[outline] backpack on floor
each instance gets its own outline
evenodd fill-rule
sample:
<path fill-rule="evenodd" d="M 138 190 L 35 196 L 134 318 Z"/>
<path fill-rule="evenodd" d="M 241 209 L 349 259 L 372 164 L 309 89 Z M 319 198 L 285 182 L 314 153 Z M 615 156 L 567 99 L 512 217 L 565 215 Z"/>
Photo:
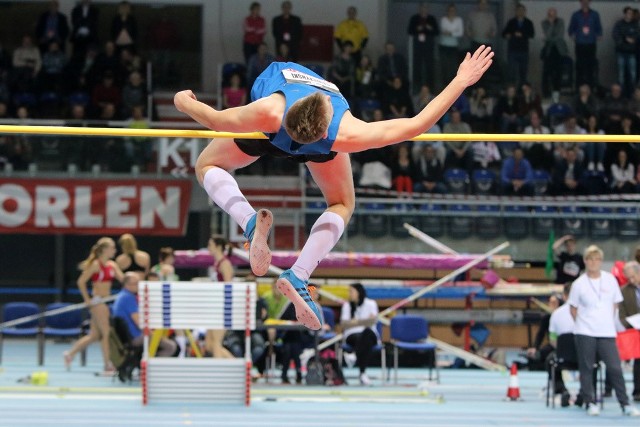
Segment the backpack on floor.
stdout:
<path fill-rule="evenodd" d="M 327 349 L 320 353 L 319 360 L 315 356 L 311 357 L 307 363 L 307 370 L 306 381 L 308 385 L 322 385 L 337 386 L 347 384 L 341 368 L 335 356 L 335 351 Z"/>

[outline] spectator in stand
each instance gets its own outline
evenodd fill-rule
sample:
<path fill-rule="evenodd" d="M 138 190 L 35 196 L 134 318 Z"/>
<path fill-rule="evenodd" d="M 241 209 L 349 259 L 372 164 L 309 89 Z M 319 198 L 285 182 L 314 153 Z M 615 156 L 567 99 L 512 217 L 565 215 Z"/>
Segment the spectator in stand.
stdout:
<path fill-rule="evenodd" d="M 504 95 L 500 96 L 494 109 L 494 115 L 499 125 L 500 133 L 517 133 L 521 131 L 522 121 L 519 115 L 520 109 L 519 101 L 515 85 L 509 84 L 506 89 Z"/>
<path fill-rule="evenodd" d="M 275 58 L 275 61 L 280 62 L 291 62 L 292 60 L 290 52 L 289 45 L 285 43 L 281 43 L 277 48 L 277 54 Z"/>
<path fill-rule="evenodd" d="M 410 19 L 407 32 L 412 37 L 413 59 L 413 73 L 412 77 L 413 87 L 413 91 L 417 92 L 422 85 L 426 85 L 430 87 L 434 87 L 435 81 L 435 70 L 433 66 L 435 63 L 435 50 L 436 40 L 439 34 L 439 29 L 437 21 L 435 17 L 429 13 L 428 3 L 424 2 L 420 4 L 418 13 L 412 16 Z"/>
<path fill-rule="evenodd" d="M 603 251 L 593 244 L 584 251 L 584 257 L 586 272 L 573 282 L 568 301 L 571 314 L 575 321 L 575 336 L 580 374 L 581 393 L 587 406 L 587 414 L 591 416 L 599 415 L 600 409 L 594 398 L 592 375 L 593 366 L 597 358 L 606 364 L 606 375 L 613 388 L 624 415 L 631 416 L 640 416 L 640 411 L 629 403 L 629 399 L 626 392 L 621 363 L 616 345 L 616 312 L 618 305 L 623 299 L 618 283 L 613 275 L 601 269 L 603 257 Z"/>
<path fill-rule="evenodd" d="M 547 16 L 541 23 L 544 36 L 544 44 L 540 54 L 540 59 L 544 62 L 542 80 L 542 90 L 545 97 L 549 96 L 554 92 L 559 92 L 561 88 L 562 76 L 563 58 L 568 56 L 568 48 L 564 39 L 565 29 L 565 24 L 563 19 L 557 16 L 557 10 L 554 8 L 549 8 L 547 12 Z"/>
<path fill-rule="evenodd" d="M 599 107 L 597 98 L 592 93 L 591 87 L 587 84 L 582 84 L 578 89 L 578 93 L 575 98 L 573 108 L 580 124 L 586 123 L 587 118 L 593 115 L 598 115 L 599 111 Z"/>
<path fill-rule="evenodd" d="M 297 61 L 303 34 L 303 27 L 302 20 L 298 16 L 291 14 L 292 6 L 291 1 L 284 1 L 281 5 L 281 14 L 273 18 L 272 23 L 272 31 L 275 41 L 275 46 L 279 47 L 280 45 L 285 44 L 289 47 L 289 51 L 293 62 Z"/>
<path fill-rule="evenodd" d="M 447 14 L 441 18 L 440 23 L 439 51 L 441 67 L 441 81 L 445 82 L 448 81 L 456 75 L 460 57 L 460 41 L 464 34 L 464 26 L 463 19 L 457 15 L 457 9 L 454 3 L 450 3 L 447 8 Z"/>
<path fill-rule="evenodd" d="M 101 115 L 105 108 L 108 104 L 113 106 L 116 111 L 118 109 L 122 101 L 122 92 L 120 88 L 116 86 L 113 72 L 107 71 L 103 76 L 101 83 L 95 86 L 92 92 L 91 101 L 93 109 Z"/>
<path fill-rule="evenodd" d="M 590 8 L 590 0 L 580 0 L 581 8 L 572 14 L 568 29 L 568 35 L 575 40 L 575 82 L 576 88 L 585 83 L 593 88 L 598 84 L 597 79 L 597 42 L 602 36 L 602 28 L 599 13 Z"/>
<path fill-rule="evenodd" d="M 119 63 L 119 70 L 122 74 L 122 76 L 116 76 L 118 82 L 123 82 L 128 76 L 131 72 L 136 71 L 143 73 L 144 71 L 144 66 L 142 58 L 127 48 L 123 48 L 120 50 Z"/>
<path fill-rule="evenodd" d="M 355 92 L 355 85 L 354 81 L 355 77 L 355 64 L 351 54 L 353 47 L 350 42 L 344 42 L 341 47 L 341 53 L 335 57 L 330 70 L 330 81 L 336 84 L 339 89 L 341 94 L 348 100 L 352 100 Z"/>
<path fill-rule="evenodd" d="M 511 80 L 519 86 L 525 83 L 528 79 L 529 53 L 529 39 L 533 39 L 535 32 L 533 22 L 526 17 L 526 7 L 520 3 L 516 7 L 516 16 L 508 21 L 502 33 L 502 37 L 507 39 L 508 48 L 507 59 L 510 71 Z"/>
<path fill-rule="evenodd" d="M 525 150 L 525 156 L 530 162 L 533 169 L 542 169 L 550 172 L 553 166 L 554 161 L 553 148 L 553 143 L 549 142 L 520 142 L 521 147 Z M 550 134 L 550 129 L 542 124 L 541 116 L 537 111 L 532 111 L 529 116 L 529 124 L 524 129 L 523 134 L 536 134 L 545 135 Z"/>
<path fill-rule="evenodd" d="M 244 31 L 243 42 L 243 52 L 246 64 L 248 64 L 251 57 L 258 52 L 259 46 L 263 43 L 266 30 L 266 24 L 264 18 L 260 15 L 261 9 L 261 4 L 258 2 L 252 2 L 250 6 L 250 11 L 249 16 L 245 17 L 243 27 Z"/>
<path fill-rule="evenodd" d="M 241 106 L 246 104 L 247 98 L 247 91 L 245 87 L 241 86 L 241 78 L 238 73 L 234 73 L 230 78 L 230 84 L 228 87 L 224 87 L 222 91 L 223 95 L 223 109 L 231 108 Z"/>
<path fill-rule="evenodd" d="M 629 281 L 627 285 L 621 289 L 623 300 L 619 307 L 619 319 L 623 326 L 628 329 L 632 329 L 634 327 L 627 321 L 627 317 L 633 316 L 640 313 L 640 265 L 636 260 L 625 263 L 624 272 Z M 633 360 L 633 381 L 634 387 L 632 395 L 634 401 L 640 401 L 640 357 Z M 638 258 L 638 247 L 636 250 L 636 258 Z"/>
<path fill-rule="evenodd" d="M 478 0 L 476 9 L 470 12 L 465 22 L 467 35 L 471 41 L 471 46 L 470 51 L 474 51 L 481 45 L 491 46 L 495 44 L 495 38 L 497 34 L 497 26 L 495 14 L 489 10 L 489 5 L 488 0 Z"/>
<path fill-rule="evenodd" d="M 59 0 L 51 0 L 49 3 L 49 10 L 41 14 L 36 25 L 36 37 L 41 53 L 44 54 L 48 49 L 51 42 L 57 42 L 63 53 L 65 50 L 66 44 L 69 33 L 69 27 L 66 15 L 59 12 Z"/>
<path fill-rule="evenodd" d="M 566 117 L 572 114 L 572 110 L 571 106 L 564 102 L 561 98 L 559 92 L 552 92 L 552 101 L 551 105 L 547 108 L 546 116 L 548 120 L 548 124 L 551 129 L 555 129 L 555 127 L 564 121 Z"/>
<path fill-rule="evenodd" d="M 553 251 L 556 259 L 555 263 L 556 274 L 555 283 L 560 284 L 573 283 L 584 271 L 585 267 L 584 260 L 581 254 L 577 252 L 576 238 L 571 235 L 564 235 L 553 243 Z"/>
<path fill-rule="evenodd" d="M 609 92 L 603 101 L 601 111 L 602 125 L 606 132 L 610 134 L 614 134 L 619 132 L 622 118 L 624 114 L 628 111 L 628 101 L 623 94 L 621 85 L 617 83 L 613 83 L 610 87 L 610 91 Z"/>
<path fill-rule="evenodd" d="M 73 45 L 73 51 L 72 55 L 82 58 L 91 45 L 97 46 L 99 42 L 98 37 L 98 32 L 99 10 L 95 6 L 91 4 L 91 0 L 81 0 L 72 10 L 71 18 L 72 26 L 71 41 Z"/>
<path fill-rule="evenodd" d="M 14 50 L 12 59 L 13 89 L 17 92 L 29 92 L 34 91 L 36 79 L 42 65 L 41 55 L 39 49 L 33 45 L 32 38 L 28 35 L 24 35 L 20 46 Z"/>
<path fill-rule="evenodd" d="M 628 106 L 628 112 L 631 114 L 635 121 L 640 121 L 640 87 L 636 87 L 633 92 L 632 98 L 630 100 Z"/>
<path fill-rule="evenodd" d="M 606 167 L 617 161 L 617 153 L 619 149 L 623 149 L 627 152 L 630 163 L 637 165 L 640 160 L 640 154 L 639 152 L 640 148 L 637 143 L 622 143 L 618 144 L 606 144 L 607 148 L 605 154 L 605 167 Z M 621 135 L 637 135 L 640 131 L 633 117 L 629 114 L 624 114 L 621 123 Z"/>
<path fill-rule="evenodd" d="M 471 120 L 470 124 L 474 132 L 485 133 L 490 131 L 492 127 L 492 117 L 495 106 L 495 99 L 487 94 L 487 92 L 484 86 L 478 86 L 473 89 L 471 97 L 469 100 Z"/>
<path fill-rule="evenodd" d="M 473 154 L 471 148 L 471 142 L 467 141 L 446 141 L 447 151 L 445 165 L 445 169 L 452 168 L 458 168 L 468 171 L 472 171 Z M 458 111 L 452 110 L 450 112 L 450 121 L 444 125 L 443 133 L 448 134 L 473 133 L 468 123 L 462 121 L 461 115 Z"/>
<path fill-rule="evenodd" d="M 613 28 L 612 34 L 615 45 L 618 77 L 617 82 L 622 85 L 623 93 L 630 96 L 637 82 L 637 74 L 636 53 L 638 41 L 640 38 L 640 29 L 637 22 L 634 18 L 634 11 L 630 6 L 626 6 L 623 10 L 623 18 L 617 21 Z"/>
<path fill-rule="evenodd" d="M 117 52 L 115 43 L 110 40 L 105 43 L 102 51 L 98 53 L 94 60 L 94 67 L 95 73 L 102 75 L 107 71 L 113 72 L 117 83 L 120 84 L 124 83 L 123 78 L 125 71 L 121 69 L 120 54 Z"/>
<path fill-rule="evenodd" d="M 72 143 L 65 143 L 61 144 L 62 156 L 67 161 L 67 165 L 75 163 L 80 171 L 90 170 L 91 166 L 98 165 L 104 158 L 104 146 L 96 141 L 88 137 L 79 137 Z M 72 127 L 83 127 L 87 126 L 86 118 L 86 111 L 84 105 L 78 104 L 71 104 L 70 109 L 69 120 L 66 121 L 66 125 Z"/>
<path fill-rule="evenodd" d="M 364 99 L 375 99 L 377 96 L 377 71 L 374 66 L 369 55 L 365 54 L 361 56 L 360 62 L 356 65 L 355 74 L 355 93 L 357 98 Z"/>
<path fill-rule="evenodd" d="M 151 138 L 141 137 L 131 137 L 126 139 L 126 141 L 132 148 L 136 162 L 139 166 L 145 167 L 151 161 L 153 153 L 153 142 Z M 145 107 L 142 105 L 134 105 L 131 110 L 131 115 L 128 119 L 128 127 L 134 129 L 149 129 L 150 125 L 148 119 L 145 115 Z"/>
<path fill-rule="evenodd" d="M 575 147 L 568 147 L 564 152 L 564 158 L 557 164 L 552 177 L 552 184 L 556 195 L 579 195 L 585 192 L 581 181 L 584 174 L 584 169 L 582 165 L 578 160 L 578 156 Z"/>
<path fill-rule="evenodd" d="M 436 153 L 436 148 L 431 144 L 427 144 L 423 146 L 421 155 L 417 159 L 415 166 L 414 192 L 421 193 L 434 193 L 443 194 L 447 191 L 443 181 L 443 168 L 441 163 L 438 159 Z"/>
<path fill-rule="evenodd" d="M 627 153 L 623 148 L 618 151 L 617 161 L 611 165 L 610 173 L 611 177 L 611 188 L 615 193 L 624 194 L 635 193 L 637 184 L 634 164 L 629 162 Z"/>
<path fill-rule="evenodd" d="M 348 41 L 352 43 L 353 49 L 351 53 L 355 63 L 359 64 L 362 53 L 368 42 L 368 30 L 365 24 L 361 21 L 357 19 L 357 9 L 351 5 L 347 10 L 347 18 L 338 24 L 334 32 L 334 38 L 338 46 L 341 48 L 344 43 Z"/>
<path fill-rule="evenodd" d="M 485 169 L 500 170 L 500 166 L 501 154 L 496 143 L 492 141 L 480 141 L 476 142 L 473 142 L 472 146 L 473 156 L 473 169 Z"/>
<path fill-rule="evenodd" d="M 59 43 L 55 41 L 52 41 L 42 58 L 42 67 L 39 76 L 39 82 L 38 86 L 40 91 L 43 92 L 52 91 L 56 93 L 61 93 L 67 58 L 60 48 Z"/>
<path fill-rule="evenodd" d="M 581 135 L 586 134 L 585 129 L 578 125 L 576 116 L 572 114 L 568 114 L 564 119 L 562 123 L 556 126 L 553 133 L 558 134 L 574 134 Z M 583 163 L 585 155 L 579 144 L 575 142 L 557 142 L 555 145 L 555 152 L 556 162 L 565 157 L 566 150 L 571 149 L 575 151 L 578 163 Z"/>
<path fill-rule="evenodd" d="M 92 46 L 85 52 L 84 56 L 72 56 L 67 64 L 66 75 L 68 77 L 65 85 L 68 92 L 84 92 L 88 94 L 99 81 L 101 77 L 104 73 L 99 73 L 97 67 L 98 52 L 96 48 Z"/>
<path fill-rule="evenodd" d="M 451 108 L 456 110 L 460 112 L 462 120 L 468 123 L 471 118 L 471 107 L 469 99 L 464 91 L 454 102 Z M 447 116 L 442 119 L 446 122 Z"/>
<path fill-rule="evenodd" d="M 1 139 L 8 142 L 8 149 L 4 154 L 5 157 L 4 162 L 10 163 L 15 171 L 27 171 L 29 164 L 33 162 L 33 148 L 30 140 L 22 135 L 17 136 L 8 136 L 8 138 Z M 3 154 L 0 154 L 0 158 L 2 158 Z M 1 159 L 0 164 L 3 162 Z"/>
<path fill-rule="evenodd" d="M 132 52 L 136 52 L 137 48 L 138 30 L 136 17 L 132 14 L 131 4 L 127 1 L 121 1 L 118 6 L 116 16 L 112 19 L 111 28 L 111 40 L 114 41 L 118 55 L 124 49 L 128 49 Z"/>
<path fill-rule="evenodd" d="M 392 81 L 392 86 L 384 91 L 382 101 L 383 110 L 388 119 L 411 117 L 413 116 L 413 106 L 409 91 L 408 86 L 403 83 L 402 79 L 397 75 Z"/>
<path fill-rule="evenodd" d="M 506 195 L 529 196 L 533 195 L 533 187 L 532 183 L 533 175 L 533 171 L 529 162 L 524 156 L 524 153 L 521 147 L 516 147 L 513 151 L 513 155 L 503 161 L 501 173 L 502 192 Z"/>
<path fill-rule="evenodd" d="M 391 169 L 394 188 L 398 193 L 399 195 L 406 195 L 411 197 L 413 191 L 414 179 L 416 173 L 409 146 L 406 142 L 397 146 L 394 157 Z"/>
<path fill-rule="evenodd" d="M 147 101 L 147 90 L 141 75 L 139 72 L 135 71 L 129 75 L 128 80 L 122 89 L 122 99 L 121 116 L 124 118 L 129 118 L 132 114 L 133 108 L 138 105 L 145 105 Z"/>
<path fill-rule="evenodd" d="M 406 60 L 402 54 L 396 52 L 395 45 L 390 42 L 386 42 L 384 49 L 384 54 L 379 57 L 377 65 L 377 72 L 380 85 L 380 89 L 381 93 L 384 92 L 385 88 L 393 86 L 393 81 L 395 77 L 401 77 L 403 85 L 408 82 L 407 65 Z"/>
<path fill-rule="evenodd" d="M 268 48 L 266 43 L 261 43 L 258 48 L 257 52 L 251 56 L 248 62 L 247 71 L 248 87 L 252 87 L 255 80 L 270 64 L 274 62 L 275 58 L 272 54 L 268 52 Z"/>
<path fill-rule="evenodd" d="M 418 93 L 412 97 L 413 101 L 413 105 L 414 111 L 420 111 L 430 103 L 435 97 L 431 90 L 430 86 L 426 85 L 422 85 Z"/>
<path fill-rule="evenodd" d="M 528 125 L 528 120 L 531 113 L 536 112 L 540 117 L 543 113 L 542 106 L 542 101 L 539 94 L 534 91 L 532 85 L 528 82 L 524 82 L 521 86 L 519 101 L 519 110 L 518 115 L 521 119 L 524 126 Z"/>
<path fill-rule="evenodd" d="M 592 171 L 597 170 L 604 173 L 604 167 L 606 144 L 600 143 L 586 142 L 588 143 L 584 143 L 585 158 L 587 163 L 587 170 Z M 606 133 L 599 127 L 597 116 L 595 115 L 591 115 L 587 118 L 586 125 L 586 133 L 593 135 L 603 135 Z"/>

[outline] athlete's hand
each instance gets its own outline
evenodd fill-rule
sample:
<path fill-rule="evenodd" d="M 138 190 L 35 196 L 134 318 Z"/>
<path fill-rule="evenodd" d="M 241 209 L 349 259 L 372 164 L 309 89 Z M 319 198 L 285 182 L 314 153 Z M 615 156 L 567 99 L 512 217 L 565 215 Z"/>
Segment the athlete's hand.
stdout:
<path fill-rule="evenodd" d="M 174 105 L 176 106 L 177 110 L 181 112 L 185 112 L 186 106 L 192 100 L 197 100 L 195 94 L 190 90 L 185 90 L 177 93 L 174 97 Z"/>
<path fill-rule="evenodd" d="M 459 67 L 456 78 L 463 82 L 467 87 L 476 83 L 491 65 L 493 61 L 494 52 L 492 51 L 490 46 L 481 45 L 472 55 L 468 51 L 463 61 Z"/>

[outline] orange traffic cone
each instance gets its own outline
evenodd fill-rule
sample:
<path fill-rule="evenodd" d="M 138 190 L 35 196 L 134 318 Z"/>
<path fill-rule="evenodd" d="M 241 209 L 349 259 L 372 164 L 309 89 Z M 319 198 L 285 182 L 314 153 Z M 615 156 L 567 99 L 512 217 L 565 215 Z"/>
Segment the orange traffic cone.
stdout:
<path fill-rule="evenodd" d="M 512 401 L 516 401 L 520 400 L 520 392 L 518 379 L 517 374 L 517 363 L 512 363 L 509 380 L 509 384 L 507 392 L 507 400 Z"/>

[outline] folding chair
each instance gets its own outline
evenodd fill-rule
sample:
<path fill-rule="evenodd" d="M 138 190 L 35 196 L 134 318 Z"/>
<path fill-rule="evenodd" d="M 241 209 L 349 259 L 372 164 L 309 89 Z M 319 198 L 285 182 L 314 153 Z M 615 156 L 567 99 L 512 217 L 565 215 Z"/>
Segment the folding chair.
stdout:
<path fill-rule="evenodd" d="M 436 345 L 427 341 L 429 334 L 429 325 L 427 320 L 421 316 L 413 315 L 397 315 L 391 319 L 390 331 L 391 343 L 393 347 L 394 371 L 394 384 L 397 384 L 398 368 L 398 348 L 407 351 L 424 351 L 433 355 L 432 363 L 429 367 L 429 380 L 432 380 L 432 370 L 435 369 L 436 373 L 436 380 L 439 384 L 440 378 L 436 360 Z"/>

